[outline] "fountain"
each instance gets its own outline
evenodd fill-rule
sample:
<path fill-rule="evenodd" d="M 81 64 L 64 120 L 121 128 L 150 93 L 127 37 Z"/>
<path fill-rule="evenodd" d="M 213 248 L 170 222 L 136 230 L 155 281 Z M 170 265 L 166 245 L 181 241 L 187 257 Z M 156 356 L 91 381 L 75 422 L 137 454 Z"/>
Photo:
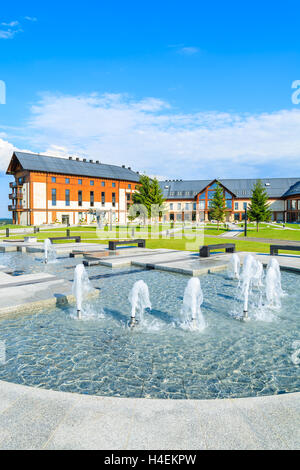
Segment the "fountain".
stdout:
<path fill-rule="evenodd" d="M 49 262 L 55 262 L 56 260 L 56 252 L 50 240 L 49 239 L 45 239 L 44 244 L 44 261 L 46 265 Z"/>
<path fill-rule="evenodd" d="M 240 261 L 239 257 L 235 252 L 230 259 L 227 270 L 227 274 L 230 279 L 239 279 L 240 277 Z"/>
<path fill-rule="evenodd" d="M 252 280 L 255 273 L 255 265 L 256 263 L 254 257 L 251 255 L 247 255 L 244 260 L 243 268 L 241 276 L 241 291 L 242 297 L 244 301 L 243 314 L 243 318 L 244 320 L 248 318 L 248 314 L 249 294 Z"/>
<path fill-rule="evenodd" d="M 280 266 L 278 262 L 275 258 L 271 258 L 269 262 L 267 267 L 267 271 L 271 268 L 273 268 L 275 270 L 277 279 L 277 286 L 279 290 L 279 294 L 282 298 L 285 294 L 281 286 L 281 277 Z"/>
<path fill-rule="evenodd" d="M 271 263 L 267 269 L 266 280 L 266 297 L 269 308 L 280 309 L 281 307 L 281 301 L 280 299 L 283 293 L 281 286 L 281 278 L 280 269 L 277 261 L 275 259 L 276 263 Z"/>
<path fill-rule="evenodd" d="M 294 350 L 294 351 L 291 356 L 292 363 L 295 365 L 300 365 L 300 341 L 298 340 L 297 340 L 293 342 L 292 347 Z"/>
<path fill-rule="evenodd" d="M 84 299 L 87 295 L 93 289 L 90 282 L 85 268 L 83 264 L 78 264 L 75 269 L 73 287 L 73 293 L 76 299 L 77 315 L 78 319 L 82 319 L 82 303 Z"/>
<path fill-rule="evenodd" d="M 151 304 L 149 296 L 149 292 L 147 284 L 144 281 L 140 280 L 134 283 L 134 285 L 129 295 L 128 299 L 131 304 L 132 309 L 131 310 L 131 320 L 130 325 L 131 327 L 135 326 L 136 322 L 137 322 L 136 317 L 137 312 L 138 314 L 140 324 L 143 320 L 144 312 L 146 308 L 151 309 Z"/>
<path fill-rule="evenodd" d="M 193 276 L 189 281 L 185 289 L 183 303 L 182 311 L 181 311 L 184 321 L 184 325 L 186 325 L 191 329 L 199 330 L 203 330 L 206 326 L 205 321 L 203 315 L 201 311 L 201 306 L 203 302 L 203 295 L 199 278 Z"/>

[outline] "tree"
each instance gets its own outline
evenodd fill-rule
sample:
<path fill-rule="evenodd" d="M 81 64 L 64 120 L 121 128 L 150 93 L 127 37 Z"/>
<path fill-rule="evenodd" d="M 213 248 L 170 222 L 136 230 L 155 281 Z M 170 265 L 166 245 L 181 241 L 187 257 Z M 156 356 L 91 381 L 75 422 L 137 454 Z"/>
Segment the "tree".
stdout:
<path fill-rule="evenodd" d="M 133 200 L 133 204 L 140 205 L 144 206 L 147 210 L 147 216 L 150 218 L 152 214 L 153 206 L 160 207 L 160 208 L 164 205 L 164 200 L 162 191 L 158 181 L 156 178 L 152 179 L 145 175 L 140 176 L 140 185 L 137 190 L 133 195 L 132 200 Z M 161 212 L 161 208 L 160 210 L 157 212 Z"/>
<path fill-rule="evenodd" d="M 252 191 L 252 195 L 250 203 L 248 210 L 248 216 L 251 221 L 255 221 L 257 225 L 257 233 L 259 230 L 259 222 L 266 222 L 270 220 L 271 216 L 271 211 L 268 202 L 268 196 L 267 192 L 262 183 L 261 180 L 257 180 Z"/>
<path fill-rule="evenodd" d="M 224 191 L 223 189 L 217 181 L 217 186 L 212 199 L 211 204 L 210 217 L 218 221 L 218 232 L 219 230 L 219 223 L 224 221 L 225 215 L 225 206 Z"/>
<path fill-rule="evenodd" d="M 160 218 L 165 209 L 164 208 L 164 204 L 165 200 L 160 186 L 158 181 L 155 177 L 152 181 L 151 188 L 151 201 L 152 209 L 151 216 Z"/>

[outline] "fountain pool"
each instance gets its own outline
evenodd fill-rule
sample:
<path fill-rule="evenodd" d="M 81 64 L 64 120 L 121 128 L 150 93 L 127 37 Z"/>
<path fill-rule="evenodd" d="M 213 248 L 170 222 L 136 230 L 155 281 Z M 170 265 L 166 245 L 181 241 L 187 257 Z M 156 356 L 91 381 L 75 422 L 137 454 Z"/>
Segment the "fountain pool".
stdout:
<path fill-rule="evenodd" d="M 100 296 L 86 301 L 88 310 L 99 314 L 81 321 L 76 318 L 76 305 L 70 306 L 0 321 L 0 341 L 5 341 L 7 364 L 0 364 L 0 379 L 26 385 L 57 390 L 105 396 L 204 399 L 257 396 L 300 391 L 299 365 L 295 359 L 295 342 L 299 340 L 300 317 L 299 312 L 299 297 L 300 277 L 293 273 L 281 272 L 281 280 L 285 295 L 281 300 L 281 309 L 272 310 L 273 320 L 268 322 L 255 319 L 249 306 L 249 322 L 237 322 L 231 314 L 233 303 L 238 301 L 243 309 L 242 300 L 237 300 L 238 280 L 228 279 L 226 271 L 200 277 L 203 296 L 201 310 L 205 323 L 205 329 L 190 330 L 182 327 L 181 316 L 184 296 L 189 277 L 156 271 L 144 271 L 133 268 L 113 269 L 98 266 L 86 269 L 92 285 L 100 290 Z M 18 254 L 6 254 L 1 257 L 1 264 L 6 264 L 17 271 L 28 272 L 48 271 L 71 281 L 78 260 L 66 259 L 56 264 L 42 264 L 35 256 Z M 128 299 L 129 293 L 136 282 L 142 280 L 147 284 L 152 307 L 145 310 L 143 320 L 133 328 L 129 327 L 132 306 Z"/>

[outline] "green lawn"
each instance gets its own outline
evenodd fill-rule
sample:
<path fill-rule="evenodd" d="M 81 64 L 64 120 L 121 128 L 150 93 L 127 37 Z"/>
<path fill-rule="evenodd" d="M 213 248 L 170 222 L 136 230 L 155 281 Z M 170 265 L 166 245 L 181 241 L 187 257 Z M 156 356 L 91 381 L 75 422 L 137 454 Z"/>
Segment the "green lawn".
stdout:
<path fill-rule="evenodd" d="M 254 230 L 252 227 L 248 230 L 248 237 L 262 238 L 277 239 L 281 240 L 300 241 L 300 232 L 297 230 L 282 230 L 273 228 L 261 227 L 258 233 L 255 228 Z M 240 236 L 245 236 L 242 232 Z"/>
<path fill-rule="evenodd" d="M 110 232 L 108 227 L 100 231 L 95 226 L 89 227 L 79 227 L 70 227 L 71 235 L 81 236 L 82 242 L 105 244 L 111 239 L 120 238 L 131 238 L 131 232 L 134 227 L 135 237 L 143 237 L 143 233 L 145 234 L 150 227 L 146 226 L 128 226 L 121 226 L 114 228 L 114 232 Z M 198 235 L 198 239 L 191 245 L 192 240 L 185 238 L 180 238 L 180 231 L 174 233 L 174 237 L 170 238 L 155 238 L 146 240 L 146 246 L 149 248 L 164 248 L 180 250 L 198 251 L 199 246 L 203 243 L 201 236 L 201 228 L 196 230 L 190 227 L 184 230 L 189 235 L 194 234 Z M 300 241 L 300 232 L 296 231 L 275 229 L 262 224 L 258 233 L 251 224 L 248 233 L 249 237 L 258 238 L 264 238 Z M 264 243 L 260 241 L 251 241 L 235 238 L 231 241 L 235 243 L 238 251 L 248 251 L 269 253 L 269 243 Z M 230 240 L 215 237 L 220 235 L 226 231 L 222 228 L 218 231 L 215 225 L 210 225 L 206 224 L 204 232 L 204 236 L 209 235 L 213 235 L 213 237 L 207 237 L 203 244 L 217 244 L 230 242 Z M 53 237 L 66 236 L 66 228 L 52 228 L 48 230 L 42 230 L 38 233 L 34 235 L 41 241 Z M 170 224 L 162 224 L 156 227 L 158 231 L 171 229 Z M 10 239 L 21 239 L 27 235 L 17 234 L 13 234 Z M 3 234 L 0 239 L 7 238 Z M 180 228 L 179 224 L 173 228 Z"/>

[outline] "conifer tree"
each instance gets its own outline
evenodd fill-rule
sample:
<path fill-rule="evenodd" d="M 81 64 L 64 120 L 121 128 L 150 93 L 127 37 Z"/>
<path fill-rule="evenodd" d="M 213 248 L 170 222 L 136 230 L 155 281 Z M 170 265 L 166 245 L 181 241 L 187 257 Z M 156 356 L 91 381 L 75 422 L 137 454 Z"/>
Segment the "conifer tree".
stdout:
<path fill-rule="evenodd" d="M 225 206 L 224 191 L 223 189 L 217 181 L 217 186 L 212 199 L 211 203 L 211 207 L 210 214 L 211 218 L 217 220 L 218 224 L 218 232 L 219 230 L 219 226 L 220 222 L 223 222 L 225 217 Z"/>
<path fill-rule="evenodd" d="M 270 220 L 271 216 L 271 211 L 268 202 L 268 196 L 267 192 L 262 183 L 261 180 L 257 180 L 252 191 L 252 195 L 250 203 L 248 210 L 248 216 L 251 221 L 255 221 L 257 226 L 257 233 L 259 230 L 259 222 L 266 222 Z"/>

